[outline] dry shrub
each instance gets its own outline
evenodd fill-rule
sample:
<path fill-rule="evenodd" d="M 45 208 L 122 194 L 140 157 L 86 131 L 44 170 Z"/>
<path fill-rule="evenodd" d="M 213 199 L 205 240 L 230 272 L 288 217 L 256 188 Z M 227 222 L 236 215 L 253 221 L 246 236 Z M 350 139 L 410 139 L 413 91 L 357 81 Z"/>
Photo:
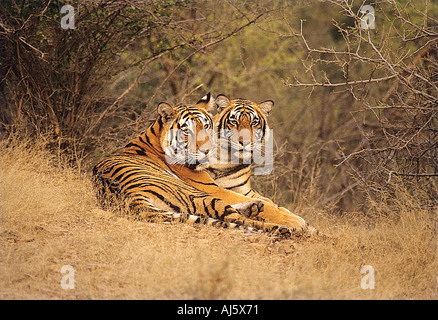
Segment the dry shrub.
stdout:
<path fill-rule="evenodd" d="M 331 234 L 332 238 L 318 237 L 296 241 L 274 241 L 263 235 L 248 235 L 239 231 L 174 224 L 157 224 L 135 221 L 98 208 L 88 176 L 62 165 L 62 160 L 44 151 L 44 141 L 0 143 L 0 209 L 1 219 L 0 242 L 1 261 L 0 284 L 0 299 L 126 299 L 320 299 L 383 299 L 438 299 L 436 219 L 429 210 L 413 207 L 415 201 L 401 189 L 395 204 L 376 203 L 364 212 L 356 212 L 336 218 L 324 211 L 308 210 L 303 213 L 310 222 L 324 232 Z M 75 271 L 75 289 L 63 290 L 60 285 L 62 265 L 72 265 Z M 375 290 L 361 289 L 362 265 L 371 265 L 375 270 Z"/>

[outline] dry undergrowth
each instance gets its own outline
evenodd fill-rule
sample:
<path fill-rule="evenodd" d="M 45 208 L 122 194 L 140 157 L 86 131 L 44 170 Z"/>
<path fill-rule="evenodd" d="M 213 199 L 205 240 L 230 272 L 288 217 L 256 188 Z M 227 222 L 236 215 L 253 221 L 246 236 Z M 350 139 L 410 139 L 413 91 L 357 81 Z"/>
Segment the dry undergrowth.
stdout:
<path fill-rule="evenodd" d="M 178 224 L 156 224 L 134 221 L 100 209 L 96 204 L 89 177 L 70 168 L 59 165 L 59 160 L 43 151 L 44 144 L 13 143 L 7 147 L 4 141 L 0 146 L 0 299 L 259 299 L 379 299 L 383 298 L 422 299 L 438 299 L 438 273 L 436 227 L 434 219 L 429 212 L 422 210 L 410 210 L 396 214 L 386 209 L 380 218 L 364 219 L 360 212 L 337 219 L 322 212 L 309 211 L 304 217 L 318 228 L 334 235 L 332 239 L 314 239 L 276 242 L 262 235 L 247 235 L 243 232 Z M 63 275 L 60 269 L 65 265 L 72 265 L 75 271 L 75 289 L 63 290 L 60 284 Z M 362 265 L 371 265 L 375 271 L 375 290 L 362 290 L 361 281 L 366 274 L 360 272 Z"/>

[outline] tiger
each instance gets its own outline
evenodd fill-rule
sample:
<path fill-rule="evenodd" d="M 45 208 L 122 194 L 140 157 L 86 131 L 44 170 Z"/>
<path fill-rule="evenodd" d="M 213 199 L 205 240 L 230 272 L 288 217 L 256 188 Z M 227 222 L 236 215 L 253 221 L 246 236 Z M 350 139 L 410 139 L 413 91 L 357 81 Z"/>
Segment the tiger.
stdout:
<path fill-rule="evenodd" d="M 208 110 L 215 104 L 210 93 L 193 105 L 180 104 L 174 107 L 164 101 L 157 106 L 158 118 L 141 134 L 129 142 L 120 154 L 101 160 L 93 169 L 93 179 L 101 205 L 119 203 L 125 203 L 129 211 L 136 217 L 150 221 L 183 221 L 195 218 L 199 223 L 216 224 L 226 227 L 246 228 L 284 237 L 290 236 L 295 226 L 286 219 L 259 219 L 259 215 L 276 215 L 276 209 L 271 205 L 262 201 L 253 199 L 219 187 L 204 169 L 208 166 L 209 153 L 215 145 L 213 121 Z"/>
<path fill-rule="evenodd" d="M 253 162 L 253 156 L 256 151 L 260 154 L 270 133 L 267 118 L 274 105 L 273 100 L 267 100 L 258 104 L 246 99 L 238 98 L 231 101 L 225 94 L 221 94 L 216 97 L 215 102 L 217 109 L 217 113 L 213 118 L 216 136 L 218 141 L 218 150 L 211 156 L 217 161 L 210 161 L 209 167 L 205 169 L 219 187 L 238 193 L 250 198 L 262 200 L 274 206 L 295 221 L 296 228 L 304 231 L 308 230 L 308 225 L 305 220 L 297 215 L 293 214 L 287 209 L 283 207 L 278 207 L 272 200 L 261 195 L 251 187 L 251 165 Z M 241 133 L 246 131 L 246 135 Z"/>

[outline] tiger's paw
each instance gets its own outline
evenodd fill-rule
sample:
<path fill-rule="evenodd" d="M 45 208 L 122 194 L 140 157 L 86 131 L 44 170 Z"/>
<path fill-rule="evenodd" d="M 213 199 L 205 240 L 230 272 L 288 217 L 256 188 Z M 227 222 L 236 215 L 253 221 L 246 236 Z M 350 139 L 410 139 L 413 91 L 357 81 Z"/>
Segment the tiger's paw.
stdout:
<path fill-rule="evenodd" d="M 291 231 L 288 227 L 284 226 L 280 226 L 277 230 L 275 235 L 276 235 L 283 239 L 284 238 L 289 238 L 293 235 L 293 231 Z"/>
<path fill-rule="evenodd" d="M 291 213 L 289 215 L 285 216 L 281 220 L 282 224 L 283 223 L 294 231 L 295 231 L 295 234 L 301 233 L 305 234 L 308 230 L 308 225 L 304 219 L 298 216 Z"/>
<path fill-rule="evenodd" d="M 260 229 L 264 231 L 268 236 L 279 239 L 287 239 L 292 237 L 294 233 L 291 229 L 286 226 L 273 223 L 266 223 L 262 222 Z"/>
<path fill-rule="evenodd" d="M 265 220 L 268 221 L 273 222 L 277 224 L 286 226 L 292 231 L 294 235 L 298 235 L 307 233 L 308 229 L 308 225 L 304 219 L 292 213 L 287 209 L 283 207 L 276 207 L 276 213 L 267 219 Z M 266 215 L 266 209 L 265 212 Z"/>
<path fill-rule="evenodd" d="M 230 206 L 237 210 L 240 214 L 248 218 L 256 220 L 260 220 L 259 219 L 258 215 L 264 210 L 264 205 L 262 201 L 258 200 L 249 200 L 247 201 L 232 205 Z"/>

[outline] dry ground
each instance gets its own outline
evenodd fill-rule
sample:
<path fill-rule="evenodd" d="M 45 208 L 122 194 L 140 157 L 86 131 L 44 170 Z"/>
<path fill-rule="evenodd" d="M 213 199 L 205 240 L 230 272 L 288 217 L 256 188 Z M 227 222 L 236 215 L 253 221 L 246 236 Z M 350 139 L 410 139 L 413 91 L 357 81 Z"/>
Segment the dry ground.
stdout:
<path fill-rule="evenodd" d="M 438 279 L 437 244 L 435 218 L 423 210 L 408 211 L 395 215 L 387 211 L 381 218 L 364 219 L 360 212 L 337 219 L 323 212 L 310 211 L 303 216 L 319 229 L 334 235 L 333 239 L 316 238 L 297 241 L 274 241 L 263 235 L 248 235 L 238 231 L 174 224 L 155 224 L 135 221 L 99 209 L 95 201 L 89 178 L 68 167 L 57 166 L 58 160 L 44 152 L 42 146 L 18 143 L 8 149 L 4 142 L 0 147 L 0 299 L 302 299 L 438 299 Z M 61 288 L 61 267 L 71 265 L 75 272 L 75 287 L 72 291 Z M 375 290 L 361 288 L 361 279 L 367 275 L 360 272 L 363 265 L 371 265 L 375 271 Z"/>

